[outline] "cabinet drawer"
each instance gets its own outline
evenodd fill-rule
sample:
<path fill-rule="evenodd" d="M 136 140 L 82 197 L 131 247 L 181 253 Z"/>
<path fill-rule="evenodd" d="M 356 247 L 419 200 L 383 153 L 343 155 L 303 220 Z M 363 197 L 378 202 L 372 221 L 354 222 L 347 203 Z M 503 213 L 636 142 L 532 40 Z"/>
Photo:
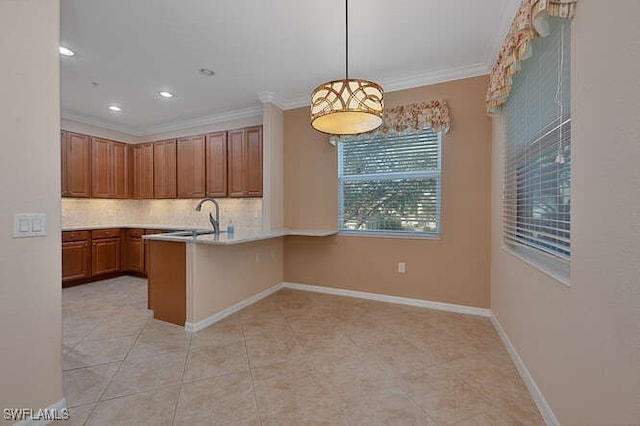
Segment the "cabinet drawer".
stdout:
<path fill-rule="evenodd" d="M 89 239 L 90 235 L 90 231 L 82 230 L 80 231 L 63 231 L 62 234 L 62 242 L 83 241 Z"/>
<path fill-rule="evenodd" d="M 126 231 L 125 231 L 128 238 L 140 238 L 143 234 L 144 236 L 144 230 L 142 229 L 126 229 Z"/>
<path fill-rule="evenodd" d="M 120 229 L 118 228 L 112 228 L 108 229 L 92 230 L 91 233 L 92 239 L 97 239 L 110 238 L 119 237 L 120 235 Z"/>

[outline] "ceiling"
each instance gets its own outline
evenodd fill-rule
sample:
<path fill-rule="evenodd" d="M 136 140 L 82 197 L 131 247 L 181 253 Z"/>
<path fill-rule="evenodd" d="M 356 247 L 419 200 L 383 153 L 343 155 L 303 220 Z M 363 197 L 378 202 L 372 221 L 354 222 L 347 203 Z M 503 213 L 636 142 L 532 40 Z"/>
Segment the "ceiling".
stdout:
<path fill-rule="evenodd" d="M 77 55 L 61 58 L 61 116 L 140 136 L 230 118 L 257 115 L 261 108 L 260 96 L 267 97 L 284 109 L 308 105 L 311 91 L 322 82 L 344 77 L 345 55 L 344 0 L 305 1 L 301 0 L 108 0 L 61 0 L 61 45 L 71 48 Z M 517 6 L 518 0 L 350 0 L 349 5 L 349 76 L 376 81 L 389 91 L 488 73 Z M 176 94 L 172 100 L 161 99 L 157 94 L 162 89 Z M 205 77 L 197 71 L 202 67 L 216 71 L 214 77 Z M 115 113 L 108 110 L 110 104 L 121 106 L 122 112 Z"/>

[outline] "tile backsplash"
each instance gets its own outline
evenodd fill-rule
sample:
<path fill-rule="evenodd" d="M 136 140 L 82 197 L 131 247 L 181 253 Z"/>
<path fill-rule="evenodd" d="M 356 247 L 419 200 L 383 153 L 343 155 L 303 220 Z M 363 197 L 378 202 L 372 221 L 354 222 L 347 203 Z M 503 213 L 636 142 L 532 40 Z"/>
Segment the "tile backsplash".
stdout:
<path fill-rule="evenodd" d="M 62 228 L 102 226 L 159 226 L 197 228 L 209 228 L 208 212 L 213 212 L 214 206 L 209 203 L 205 204 L 201 212 L 194 211 L 198 199 L 178 200 L 123 200 L 101 199 L 84 199 L 62 198 Z M 221 229 L 226 229 L 228 221 L 232 218 L 236 231 L 260 231 L 262 224 L 262 199 L 258 198 L 244 199 L 216 199 L 220 206 L 220 215 Z"/>

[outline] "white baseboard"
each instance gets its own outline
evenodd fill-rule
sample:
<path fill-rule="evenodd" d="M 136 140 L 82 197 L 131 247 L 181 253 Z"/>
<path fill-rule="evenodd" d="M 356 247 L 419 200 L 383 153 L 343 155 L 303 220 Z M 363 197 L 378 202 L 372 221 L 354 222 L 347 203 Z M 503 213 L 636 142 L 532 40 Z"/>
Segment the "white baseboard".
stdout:
<path fill-rule="evenodd" d="M 479 316 L 486 317 L 490 317 L 490 310 L 476 307 L 438 302 L 394 296 L 356 291 L 329 287 L 317 286 L 288 282 L 284 282 L 281 287 L 297 290 L 322 293 L 385 302 L 413 306 L 452 312 Z"/>
<path fill-rule="evenodd" d="M 527 368 L 524 362 L 514 347 L 505 331 L 493 312 L 490 312 L 490 319 L 502 341 L 533 399 L 536 404 L 545 423 L 550 426 L 559 426 L 560 424 L 553 412 L 550 406 L 544 397 Z"/>
<path fill-rule="evenodd" d="M 53 422 L 48 420 L 42 419 L 26 419 L 14 424 L 14 426 L 28 426 L 45 425 L 50 424 Z M 46 408 L 49 413 L 56 413 L 59 415 L 61 415 L 62 410 L 66 410 L 67 406 L 66 399 L 64 398 L 57 402 Z M 34 416 L 37 412 L 37 410 L 34 410 Z"/>
<path fill-rule="evenodd" d="M 225 318 L 238 311 L 239 311 L 276 292 L 282 288 L 282 284 L 279 283 L 261 292 L 239 302 L 196 323 L 186 322 L 185 325 L 185 330 L 189 332 L 197 332 Z"/>

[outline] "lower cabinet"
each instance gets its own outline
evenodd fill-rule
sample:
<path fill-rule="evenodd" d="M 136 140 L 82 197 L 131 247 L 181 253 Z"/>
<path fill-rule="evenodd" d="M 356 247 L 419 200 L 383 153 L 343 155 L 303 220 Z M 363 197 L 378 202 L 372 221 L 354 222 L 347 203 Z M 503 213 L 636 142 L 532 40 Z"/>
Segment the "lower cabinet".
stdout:
<path fill-rule="evenodd" d="M 126 229 L 124 232 L 124 240 L 125 248 L 123 251 L 123 271 L 137 275 L 145 275 L 145 246 L 143 242 L 142 235 L 144 234 L 144 230 L 140 229 Z"/>
<path fill-rule="evenodd" d="M 121 272 L 121 242 L 120 229 L 107 229 L 105 230 L 96 230 L 92 231 L 92 249 L 91 253 L 92 265 L 92 276 L 113 274 Z"/>
<path fill-rule="evenodd" d="M 97 280 L 121 274 L 129 274 L 143 277 L 147 276 L 149 249 L 148 240 L 143 240 L 142 235 L 162 233 L 167 231 L 152 229 L 130 229 L 111 228 L 95 230 L 62 231 L 62 281 L 63 287 Z"/>
<path fill-rule="evenodd" d="M 89 231 L 74 231 L 72 232 L 63 232 L 62 243 L 62 283 L 66 284 L 74 281 L 87 280 L 91 278 L 91 259 L 90 236 Z"/>

